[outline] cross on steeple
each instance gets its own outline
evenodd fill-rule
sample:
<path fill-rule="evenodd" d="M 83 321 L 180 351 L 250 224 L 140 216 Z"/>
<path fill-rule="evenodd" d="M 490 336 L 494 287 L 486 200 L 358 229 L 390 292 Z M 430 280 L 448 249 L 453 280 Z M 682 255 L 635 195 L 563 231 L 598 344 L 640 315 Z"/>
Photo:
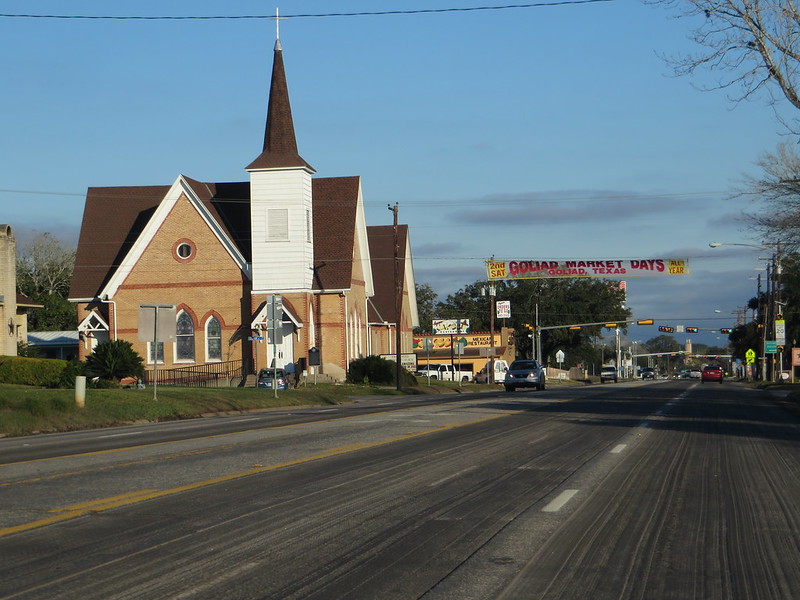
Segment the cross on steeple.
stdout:
<path fill-rule="evenodd" d="M 276 7 L 276 12 L 275 17 L 269 17 L 270 20 L 274 19 L 276 23 L 276 42 L 280 42 L 280 29 L 279 24 L 280 20 L 286 20 L 288 17 L 280 17 L 279 13 L 279 9 L 280 8 Z"/>

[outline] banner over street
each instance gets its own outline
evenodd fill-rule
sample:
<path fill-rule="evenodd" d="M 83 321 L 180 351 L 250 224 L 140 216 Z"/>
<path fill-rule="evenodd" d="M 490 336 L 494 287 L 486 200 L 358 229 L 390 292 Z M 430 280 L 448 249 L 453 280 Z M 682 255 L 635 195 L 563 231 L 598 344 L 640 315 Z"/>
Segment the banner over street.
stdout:
<path fill-rule="evenodd" d="M 486 260 L 487 277 L 489 281 L 506 280 L 578 277 L 649 276 L 689 276 L 689 259 L 677 259 L 657 258 L 655 259 L 611 259 L 589 260 L 556 260 L 548 259 L 500 260 L 492 259 Z"/>

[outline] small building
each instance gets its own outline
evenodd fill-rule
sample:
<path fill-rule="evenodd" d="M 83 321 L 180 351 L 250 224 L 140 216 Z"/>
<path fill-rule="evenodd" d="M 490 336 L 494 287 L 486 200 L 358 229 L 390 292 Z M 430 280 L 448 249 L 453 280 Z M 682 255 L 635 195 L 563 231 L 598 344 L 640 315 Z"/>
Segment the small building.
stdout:
<path fill-rule="evenodd" d="M 29 345 L 37 350 L 38 355 L 44 358 L 67 360 L 77 359 L 79 354 L 79 335 L 77 330 L 73 331 L 57 331 L 29 332 L 27 336 L 27 341 Z"/>
<path fill-rule="evenodd" d="M 495 331 L 493 336 L 490 332 L 474 332 L 463 334 L 426 334 L 414 336 L 414 351 L 417 357 L 417 362 L 420 369 L 431 363 L 445 363 L 459 365 L 461 371 L 470 370 L 473 378 L 491 360 L 503 360 L 510 364 L 516 359 L 516 348 L 513 328 L 502 327 L 499 331 Z M 455 346 L 460 339 L 466 342 L 462 355 L 457 355 Z M 426 339 L 431 341 L 426 345 Z"/>

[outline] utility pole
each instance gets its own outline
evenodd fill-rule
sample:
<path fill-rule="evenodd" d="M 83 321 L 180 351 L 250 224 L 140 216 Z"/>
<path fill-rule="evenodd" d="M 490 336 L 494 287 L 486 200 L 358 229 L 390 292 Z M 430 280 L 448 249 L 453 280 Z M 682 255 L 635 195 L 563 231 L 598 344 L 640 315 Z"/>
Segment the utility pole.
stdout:
<path fill-rule="evenodd" d="M 400 256 L 398 226 L 398 215 L 399 207 L 396 202 L 394 206 L 389 205 L 388 209 L 393 212 L 393 234 L 394 250 L 393 254 L 395 298 L 395 350 L 396 372 L 396 390 L 401 391 L 401 375 L 402 371 L 401 362 L 401 323 L 402 301 L 402 283 L 400 277 Z"/>

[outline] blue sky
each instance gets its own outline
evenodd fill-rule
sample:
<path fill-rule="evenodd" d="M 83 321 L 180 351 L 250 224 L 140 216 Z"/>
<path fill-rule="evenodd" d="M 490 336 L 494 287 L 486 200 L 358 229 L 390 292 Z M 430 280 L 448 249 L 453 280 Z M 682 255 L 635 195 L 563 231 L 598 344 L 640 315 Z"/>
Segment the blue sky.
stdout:
<path fill-rule="evenodd" d="M 755 294 L 760 252 L 746 247 L 708 248 L 709 241 L 757 243 L 746 231 L 741 212 L 758 208 L 728 197 L 745 173 L 756 174 L 755 160 L 785 139 L 772 109 L 761 99 L 732 105 L 724 91 L 702 92 L 697 87 L 714 83 L 716 74 L 675 78 L 662 57 L 697 51 L 688 39 L 691 23 L 664 9 L 629 0 L 560 6 L 388 16 L 290 17 L 279 23 L 300 154 L 323 176 L 361 175 L 369 225 L 391 224 L 390 204 L 398 203 L 400 220 L 410 225 L 417 282 L 430 284 L 443 297 L 485 276 L 484 258 L 690 258 L 690 278 L 629 278 L 628 303 L 637 318 L 656 318 L 658 324 L 717 328 L 735 325 L 735 311 Z M 11 224 L 22 241 L 33 231 L 50 232 L 68 242 L 76 241 L 87 187 L 171 184 L 179 173 L 204 181 L 245 181 L 244 167 L 260 153 L 275 32 L 274 21 L 243 19 L 158 21 L 0 18 L 0 67 L 4 75 L 0 120 L 4 150 L 0 168 L 1 221 Z M 7 14 L 185 16 L 274 14 L 276 6 L 248 0 L 230 2 L 142 0 L 128 5 L 87 0 L 70 2 L 6 0 L 0 12 Z M 294 0 L 279 8 L 282 15 L 499 6 L 508 2 L 457 0 Z M 641 341 L 659 334 L 653 328 L 631 328 L 630 336 Z M 706 332 L 691 339 L 720 344 L 720 336 Z"/>

